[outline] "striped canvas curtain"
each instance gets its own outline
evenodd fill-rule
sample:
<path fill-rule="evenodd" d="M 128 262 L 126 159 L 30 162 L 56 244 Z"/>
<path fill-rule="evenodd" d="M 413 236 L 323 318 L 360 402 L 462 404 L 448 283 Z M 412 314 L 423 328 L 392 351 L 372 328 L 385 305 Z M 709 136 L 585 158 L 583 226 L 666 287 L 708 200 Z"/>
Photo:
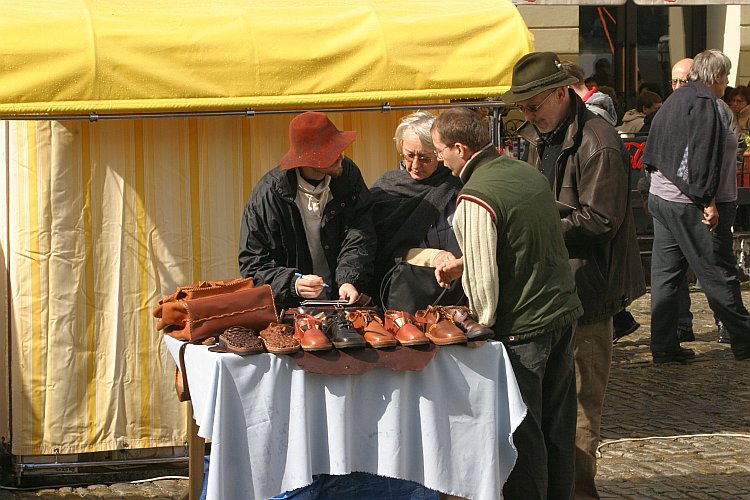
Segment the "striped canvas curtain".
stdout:
<path fill-rule="evenodd" d="M 238 235 L 242 209 L 254 184 L 289 149 L 287 129 L 291 114 L 253 118 L 193 118 L 52 122 L 3 122 L 7 148 L 3 155 L 7 176 L 2 251 L 9 281 L 5 327 L 0 335 L 10 335 L 10 401 L 12 453 L 18 455 L 60 454 L 184 445 L 187 436 L 185 406 L 178 403 L 173 388 L 174 363 L 164 347 L 151 313 L 158 299 L 183 284 L 237 276 Z M 368 184 L 397 163 L 391 135 L 403 113 L 342 113 L 329 115 L 340 129 L 357 130 L 358 138 L 347 153 L 361 166 Z M 7 395 L 0 386 L 4 407 L 0 411 L 0 421 L 7 428 Z"/>

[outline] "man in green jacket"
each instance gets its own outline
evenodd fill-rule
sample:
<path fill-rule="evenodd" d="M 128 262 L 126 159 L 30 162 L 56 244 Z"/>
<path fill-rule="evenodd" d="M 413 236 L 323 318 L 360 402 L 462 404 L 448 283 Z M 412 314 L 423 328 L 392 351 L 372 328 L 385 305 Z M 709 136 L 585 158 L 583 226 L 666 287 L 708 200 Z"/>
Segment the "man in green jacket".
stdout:
<path fill-rule="evenodd" d="M 464 185 L 459 195 L 453 226 L 464 257 L 436 267 L 436 277 L 443 287 L 463 274 L 462 284 L 479 322 L 492 328 L 496 338 L 505 344 L 528 413 L 512 437 L 518 451 L 517 461 L 502 492 L 505 499 L 570 498 L 573 490 L 575 447 L 576 398 L 573 359 L 573 327 L 582 310 L 570 270 L 556 206 L 544 176 L 526 163 L 499 155 L 491 143 L 488 130 L 476 113 L 464 108 L 452 108 L 441 114 L 433 124 L 432 135 L 438 156 Z"/>

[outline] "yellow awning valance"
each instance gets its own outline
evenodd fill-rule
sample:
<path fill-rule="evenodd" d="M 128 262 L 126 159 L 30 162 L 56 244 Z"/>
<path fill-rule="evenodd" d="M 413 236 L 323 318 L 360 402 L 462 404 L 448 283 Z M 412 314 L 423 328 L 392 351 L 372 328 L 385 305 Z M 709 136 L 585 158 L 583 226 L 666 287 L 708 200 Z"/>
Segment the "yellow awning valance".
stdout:
<path fill-rule="evenodd" d="M 532 49 L 532 38 L 515 6 L 509 0 L 276 0 L 272 2 L 245 0 L 65 0 L 4 0 L 0 6 L 0 116 L 129 113 L 234 110 L 250 108 L 313 107 L 501 95 L 509 87 L 513 62 Z"/>

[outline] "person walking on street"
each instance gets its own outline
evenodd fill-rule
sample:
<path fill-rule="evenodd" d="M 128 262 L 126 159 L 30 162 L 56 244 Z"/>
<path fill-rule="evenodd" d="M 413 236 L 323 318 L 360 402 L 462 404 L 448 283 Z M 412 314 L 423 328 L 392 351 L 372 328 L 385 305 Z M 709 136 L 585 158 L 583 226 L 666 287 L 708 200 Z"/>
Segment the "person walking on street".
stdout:
<path fill-rule="evenodd" d="M 584 310 L 575 331 L 575 356 L 577 404 L 575 499 L 599 498 L 595 482 L 596 468 L 596 452 L 600 439 L 601 412 L 611 364 L 613 332 L 612 317 L 645 292 L 645 287 L 632 214 L 629 206 L 628 157 L 622 141 L 611 125 L 588 110 L 575 92 L 566 87 L 576 81 L 564 72 L 558 56 L 551 52 L 534 52 L 523 57 L 514 65 L 511 89 L 502 97 L 507 103 L 516 103 L 526 120 L 517 133 L 529 143 L 527 160 L 547 177 L 560 213 L 562 230 L 577 288 Z"/>
<path fill-rule="evenodd" d="M 651 349 L 654 362 L 686 361 L 695 357 L 694 351 L 680 346 L 676 335 L 679 287 L 689 266 L 693 269 L 716 317 L 728 331 L 735 360 L 750 359 L 750 316 L 742 301 L 736 261 L 732 249 L 732 227 L 736 213 L 736 158 L 738 139 L 730 125 L 731 112 L 720 100 L 727 86 L 731 62 L 721 51 L 710 49 L 696 56 L 688 74 L 688 82 L 673 93 L 654 119 L 643 157 L 644 164 L 651 173 L 649 209 L 654 218 L 654 235 L 651 278 Z"/>

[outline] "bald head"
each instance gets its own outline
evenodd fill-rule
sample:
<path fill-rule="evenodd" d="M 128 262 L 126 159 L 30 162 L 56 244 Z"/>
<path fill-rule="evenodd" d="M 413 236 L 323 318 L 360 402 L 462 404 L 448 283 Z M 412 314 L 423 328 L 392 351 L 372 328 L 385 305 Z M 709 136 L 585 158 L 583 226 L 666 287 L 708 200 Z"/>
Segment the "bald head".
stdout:
<path fill-rule="evenodd" d="M 674 89 L 678 88 L 683 85 L 687 82 L 687 75 L 693 63 L 693 59 L 689 58 L 679 60 L 672 68 L 671 75 L 671 80 L 672 88 Z"/>

